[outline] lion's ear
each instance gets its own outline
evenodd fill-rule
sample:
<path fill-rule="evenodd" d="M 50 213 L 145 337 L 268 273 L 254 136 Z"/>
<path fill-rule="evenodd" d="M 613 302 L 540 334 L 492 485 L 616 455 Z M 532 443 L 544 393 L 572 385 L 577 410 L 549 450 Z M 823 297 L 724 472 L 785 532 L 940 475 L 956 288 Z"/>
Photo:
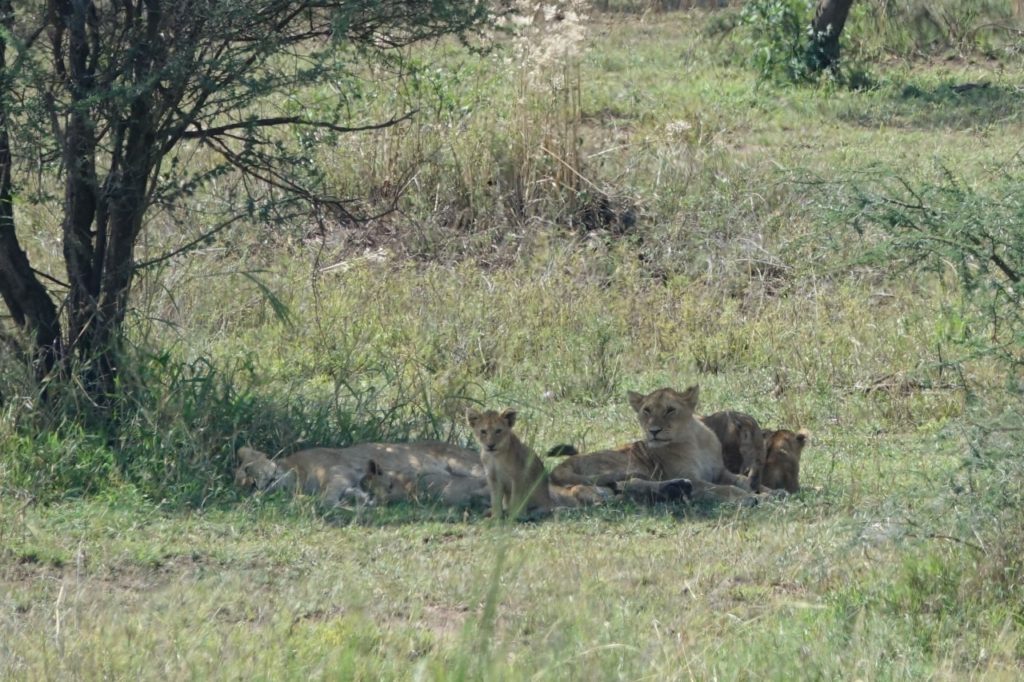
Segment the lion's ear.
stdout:
<path fill-rule="evenodd" d="M 629 402 L 634 411 L 640 412 L 643 402 L 646 396 L 634 391 L 627 391 L 627 397 Z"/>
<path fill-rule="evenodd" d="M 798 443 L 802 446 L 806 446 L 808 442 L 811 435 L 809 431 L 805 429 L 801 429 L 796 435 L 796 439 Z"/>
<path fill-rule="evenodd" d="M 383 470 L 381 468 L 374 459 L 370 459 L 367 463 L 366 472 L 368 476 L 380 476 L 383 474 Z"/>
<path fill-rule="evenodd" d="M 517 415 L 517 411 L 513 408 L 507 408 L 501 412 L 500 416 L 507 424 L 510 429 L 514 426 L 516 421 Z"/>
<path fill-rule="evenodd" d="M 699 394 L 699 385 L 694 385 L 687 388 L 680 396 L 683 402 L 688 405 L 691 409 L 695 409 L 697 406 Z"/>
<path fill-rule="evenodd" d="M 479 411 L 473 408 L 467 408 L 465 414 L 467 423 L 471 428 L 475 427 L 476 423 L 480 419 L 481 415 Z"/>

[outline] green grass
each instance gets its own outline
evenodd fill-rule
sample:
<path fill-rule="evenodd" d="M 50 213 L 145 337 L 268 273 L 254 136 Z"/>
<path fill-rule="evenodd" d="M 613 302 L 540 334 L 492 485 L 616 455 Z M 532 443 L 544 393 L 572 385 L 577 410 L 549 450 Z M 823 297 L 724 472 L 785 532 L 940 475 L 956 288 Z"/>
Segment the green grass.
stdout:
<path fill-rule="evenodd" d="M 968 535 L 961 516 L 969 494 L 952 494 L 942 477 L 954 470 L 953 459 L 899 438 L 887 445 L 877 438 L 855 444 L 856 452 L 836 447 L 834 471 L 812 466 L 806 480 L 828 487 L 754 509 L 649 510 L 618 508 L 579 512 L 549 522 L 494 529 L 477 518 L 447 520 L 312 515 L 303 505 L 250 503 L 189 514 L 169 513 L 142 502 L 84 502 L 18 513 L 5 504 L 4 549 L 4 671 L 9 675 L 86 678 L 165 676 L 402 679 L 415 674 L 447 680 L 460 670 L 469 677 L 585 679 L 654 676 L 661 678 L 836 676 L 908 677 L 1012 674 L 1020 655 L 1019 602 L 990 603 L 990 590 L 1019 591 L 1012 577 L 985 576 L 995 562 L 993 537 Z M 895 473 L 904 483 L 888 484 Z"/>
<path fill-rule="evenodd" d="M 1013 158 L 1021 135 L 1019 63 L 958 60 L 871 65 L 874 88 L 855 92 L 831 84 L 796 89 L 758 82 L 739 57 L 740 43 L 709 32 L 705 14 L 596 16 L 577 62 L 548 64 L 536 83 L 502 51 L 479 57 L 431 47 L 444 100 L 408 127 L 321 145 L 340 195 L 382 197 L 406 179 L 398 211 L 359 229 L 328 220 L 322 241 L 306 225 L 246 225 L 205 250 L 143 275 L 135 289 L 134 356 L 116 433 L 81 431 L 60 415 L 36 412 L 21 369 L 1 365 L 5 401 L 0 427 L 0 676 L 7 679 L 904 679 L 1016 679 L 1024 662 L 1019 371 L 975 349 L 992 334 L 987 317 L 966 305 L 953 272 L 934 273 L 864 253 L 888 242 L 875 230 L 857 234 L 846 210 L 854 188 L 892 174 L 927 185 L 948 170 L 981 189 Z M 467 404 L 520 407 L 520 434 L 539 451 L 563 441 L 591 450 L 637 437 L 624 392 L 700 383 L 702 410 L 741 409 L 770 427 L 809 428 L 799 495 L 749 509 L 621 506 L 571 512 L 541 523 L 494 528 L 479 515 L 436 508 L 321 509 L 314 500 L 245 498 L 230 489 L 233 450 L 246 442 L 269 451 L 427 436 L 470 442 L 460 416 Z M 430 101 L 422 92 L 381 90 L 357 116 Z M 614 212 L 635 211 L 635 224 L 583 220 L 600 193 Z M 181 236 L 158 221 L 143 251 L 158 253 Z M 48 262 L 43 216 L 33 262 Z M 983 80 L 991 85 L 957 95 L 950 86 Z"/>

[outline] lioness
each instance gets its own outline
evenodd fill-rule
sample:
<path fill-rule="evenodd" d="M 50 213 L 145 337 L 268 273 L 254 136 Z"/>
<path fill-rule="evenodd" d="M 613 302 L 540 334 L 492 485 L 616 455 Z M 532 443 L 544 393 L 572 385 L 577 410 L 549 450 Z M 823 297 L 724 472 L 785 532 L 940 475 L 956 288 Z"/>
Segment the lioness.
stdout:
<path fill-rule="evenodd" d="M 480 454 L 486 473 L 488 488 L 490 492 L 492 518 L 500 519 L 506 514 L 535 516 L 548 513 L 554 506 L 548 489 L 548 476 L 543 464 L 534 452 L 525 446 L 513 431 L 518 413 L 513 409 L 506 409 L 500 413 L 493 410 L 479 411 L 469 407 L 466 412 L 466 420 L 480 445 Z"/>
<path fill-rule="evenodd" d="M 724 464 L 730 472 L 747 475 L 752 491 L 759 491 L 761 474 L 765 459 L 765 442 L 761 427 L 752 416 L 731 410 L 726 410 L 703 416 L 698 418 L 714 432 L 721 444 Z"/>
<path fill-rule="evenodd" d="M 245 446 L 237 450 L 239 465 L 235 473 L 235 484 L 243 489 L 270 492 L 281 490 L 302 492 L 308 494 L 321 494 L 325 502 L 332 505 L 347 500 L 365 503 L 369 498 L 358 486 L 359 468 L 343 457 L 339 457 L 340 450 L 321 448 L 304 450 L 279 460 L 272 460 L 264 453 Z"/>
<path fill-rule="evenodd" d="M 694 414 L 700 389 L 695 384 L 681 393 L 669 388 L 662 388 L 645 395 L 630 391 L 628 398 L 644 431 L 645 440 L 636 442 L 624 449 L 598 452 L 570 457 L 559 464 L 551 473 L 551 481 L 559 485 L 585 484 L 613 486 L 620 489 L 629 483 L 686 479 L 692 487 L 692 498 L 699 500 L 746 500 L 751 498 L 746 478 L 729 472 L 724 466 L 720 441 L 710 429 L 695 418 Z"/>
<path fill-rule="evenodd" d="M 239 465 L 235 474 L 236 484 L 244 488 L 270 492 L 281 489 L 322 494 L 326 502 L 332 504 L 347 498 L 365 502 L 367 496 L 360 484 L 367 474 L 370 461 L 392 473 L 404 475 L 409 480 L 420 478 L 433 481 L 444 481 L 454 478 L 473 479 L 478 488 L 484 486 L 484 471 L 477 454 L 470 450 L 440 441 L 418 441 L 406 443 L 364 443 L 345 448 L 314 448 L 301 451 L 280 460 L 272 460 L 264 453 L 245 447 L 238 450 Z"/>
<path fill-rule="evenodd" d="M 440 476 L 431 473 L 412 475 L 400 472 L 388 472 L 371 460 L 367 470 L 360 482 L 360 487 L 376 503 L 419 502 L 435 499 L 450 507 L 486 506 L 491 502 L 486 478 L 451 474 Z M 585 485 L 564 487 L 549 483 L 548 490 L 554 509 L 596 505 L 602 504 L 614 496 L 614 492 L 609 488 Z M 634 491 L 639 498 L 654 499 L 664 495 L 665 491 L 653 490 L 648 487 L 637 486 Z M 676 493 L 676 500 L 683 493 Z"/>
<path fill-rule="evenodd" d="M 784 429 L 773 431 L 763 431 L 763 438 L 767 445 L 767 452 L 764 466 L 761 477 L 761 483 L 765 488 L 783 489 L 791 493 L 799 492 L 799 473 L 801 454 L 808 442 L 810 435 L 808 431 L 802 429 L 798 432 Z"/>

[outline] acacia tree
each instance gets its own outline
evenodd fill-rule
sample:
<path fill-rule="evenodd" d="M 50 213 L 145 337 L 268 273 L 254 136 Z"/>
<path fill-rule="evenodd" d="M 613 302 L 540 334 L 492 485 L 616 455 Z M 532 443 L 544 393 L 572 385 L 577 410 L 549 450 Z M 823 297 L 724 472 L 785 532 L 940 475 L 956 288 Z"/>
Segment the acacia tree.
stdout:
<path fill-rule="evenodd" d="M 32 357 L 39 378 L 67 370 L 74 359 L 86 366 L 86 385 L 100 398 L 112 388 L 117 372 L 116 347 L 125 319 L 133 276 L 137 272 L 136 247 L 152 207 L 170 205 L 214 175 L 229 169 L 263 191 L 311 202 L 341 203 L 321 185 L 300 150 L 289 149 L 276 131 L 287 125 L 340 133 L 392 125 L 412 114 L 398 111 L 392 119 L 351 125 L 345 117 L 345 83 L 354 83 L 353 64 L 381 58 L 400 64 L 401 47 L 446 35 L 468 36 L 489 20 L 486 3 L 467 0 L 51 0 L 0 0 L 0 294 L 14 324 L 26 331 L 32 347 L 21 350 Z M 59 206 L 65 273 L 41 273 L 33 269 L 19 239 L 17 203 L 32 200 L 22 188 L 29 168 L 63 190 L 61 196 L 41 198 Z M 274 95 L 325 82 L 341 84 L 336 110 L 312 119 L 304 112 L 264 116 Z M 207 149 L 218 162 L 192 173 L 176 160 L 181 150 L 197 146 Z"/>

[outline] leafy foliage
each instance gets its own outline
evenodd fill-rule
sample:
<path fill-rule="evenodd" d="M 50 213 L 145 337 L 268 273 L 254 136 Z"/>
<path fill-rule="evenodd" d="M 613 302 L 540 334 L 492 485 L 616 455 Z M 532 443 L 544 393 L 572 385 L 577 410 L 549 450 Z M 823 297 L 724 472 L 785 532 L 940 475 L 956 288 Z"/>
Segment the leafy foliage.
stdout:
<path fill-rule="evenodd" d="M 750 61 L 762 79 L 795 82 L 806 80 L 812 75 L 806 56 L 809 34 L 811 3 L 807 0 L 752 0 L 744 5 L 741 16 L 741 24 L 747 29 L 747 41 L 750 48 Z"/>
<path fill-rule="evenodd" d="M 410 71 L 400 49 L 451 34 L 464 39 L 488 23 L 490 13 L 486 3 L 426 0 L 407 2 L 368 0 L 330 2 L 221 0 L 194 4 L 153 0 L 145 2 L 54 2 L 44 10 L 35 3 L 0 3 L 0 54 L 12 53 L 10 64 L 0 59 L 0 260 L 0 293 L 16 325 L 37 334 L 22 354 L 35 361 L 40 378 L 52 372 L 65 375 L 74 359 L 88 390 L 102 407 L 121 369 L 116 354 L 128 308 L 130 287 L 140 268 L 187 253 L 245 216 L 266 222 L 290 220 L 330 209 L 354 221 L 345 197 L 337 196 L 308 154 L 311 137 L 284 133 L 314 131 L 324 138 L 397 125 L 413 116 L 411 111 L 393 112 L 382 120 L 350 121 L 350 103 L 364 96 L 360 79 L 372 68 L 401 76 Z M 26 233 L 14 211 L 14 194 L 25 183 L 37 188 L 18 196 L 50 205 L 61 195 L 60 220 L 66 278 L 31 267 L 22 245 Z M 183 219 L 182 205 L 201 189 L 221 209 L 212 224 L 201 225 L 169 251 L 138 263 L 136 248 L 155 211 Z M 330 85 L 336 93 L 329 104 L 322 100 L 312 116 L 307 98 L 312 85 Z M 200 150 L 210 155 L 201 163 L 190 162 Z"/>
<path fill-rule="evenodd" d="M 881 233 L 886 239 L 873 244 L 864 257 L 891 264 L 894 259 L 908 267 L 925 268 L 942 278 L 954 274 L 962 292 L 960 322 L 952 332 L 954 338 L 970 345 L 976 352 L 996 355 L 1014 371 L 1024 365 L 1024 178 L 1018 157 L 1009 167 L 997 170 L 981 181 L 969 181 L 942 167 L 933 182 L 913 182 L 897 175 L 884 175 L 856 190 L 850 207 L 852 224 L 861 234 Z"/>

